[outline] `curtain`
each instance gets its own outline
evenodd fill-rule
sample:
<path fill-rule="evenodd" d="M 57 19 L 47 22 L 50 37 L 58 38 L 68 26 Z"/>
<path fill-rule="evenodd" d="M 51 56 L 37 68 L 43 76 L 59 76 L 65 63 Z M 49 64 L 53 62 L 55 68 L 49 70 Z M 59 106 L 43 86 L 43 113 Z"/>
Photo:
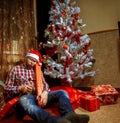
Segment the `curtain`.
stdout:
<path fill-rule="evenodd" d="M 4 81 L 6 77 L 6 75 L 9 69 L 16 63 L 24 60 L 24 57 L 26 53 L 29 49 L 36 48 L 36 28 L 35 18 L 36 14 L 34 10 L 35 10 L 34 6 L 35 1 L 33 0 L 0 0 L 0 57 L 0 80 Z"/>

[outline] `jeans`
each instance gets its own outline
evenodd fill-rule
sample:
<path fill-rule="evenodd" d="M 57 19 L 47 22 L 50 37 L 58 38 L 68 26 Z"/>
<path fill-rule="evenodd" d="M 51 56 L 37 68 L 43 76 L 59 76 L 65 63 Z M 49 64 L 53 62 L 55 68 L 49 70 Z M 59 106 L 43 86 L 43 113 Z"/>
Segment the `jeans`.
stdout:
<path fill-rule="evenodd" d="M 38 122 L 41 123 L 56 123 L 57 121 L 60 117 L 54 116 L 53 116 L 49 113 L 47 112 L 42 108 L 37 105 L 36 100 L 36 96 L 32 94 L 27 94 L 29 95 L 24 95 L 20 97 L 19 101 L 16 107 L 16 111 L 18 118 L 21 117 L 23 116 L 21 115 L 27 114 L 32 118 Z M 48 100 L 47 105 L 48 106 L 52 104 L 54 103 L 52 102 L 58 102 L 59 104 L 59 110 L 61 114 L 61 116 L 64 116 L 69 113 L 74 112 L 70 103 L 68 94 L 64 91 L 62 90 L 59 90 L 55 91 L 49 92 L 48 96 Z"/>

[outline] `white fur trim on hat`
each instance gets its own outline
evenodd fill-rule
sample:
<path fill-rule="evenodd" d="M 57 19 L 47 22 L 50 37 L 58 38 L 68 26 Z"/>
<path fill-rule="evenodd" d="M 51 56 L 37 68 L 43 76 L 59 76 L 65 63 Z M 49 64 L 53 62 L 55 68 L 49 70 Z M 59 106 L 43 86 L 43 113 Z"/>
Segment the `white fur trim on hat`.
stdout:
<path fill-rule="evenodd" d="M 39 56 L 35 54 L 31 53 L 27 53 L 26 57 L 31 57 L 37 60 L 38 62 L 39 60 Z"/>

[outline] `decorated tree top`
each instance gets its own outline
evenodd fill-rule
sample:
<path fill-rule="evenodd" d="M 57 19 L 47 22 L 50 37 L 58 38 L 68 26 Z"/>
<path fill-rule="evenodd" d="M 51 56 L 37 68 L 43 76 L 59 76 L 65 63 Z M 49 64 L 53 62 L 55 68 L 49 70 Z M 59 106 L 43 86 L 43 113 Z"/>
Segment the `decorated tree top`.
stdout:
<path fill-rule="evenodd" d="M 51 76 L 49 77 L 58 78 L 62 78 L 60 79 L 66 78 L 68 82 L 72 82 L 75 79 L 81 78 L 83 79 L 87 76 L 93 76 L 96 74 L 96 70 L 91 72 L 91 69 L 95 60 L 93 56 L 93 49 L 89 49 L 89 47 L 91 43 L 90 37 L 86 34 L 82 34 L 83 29 L 85 25 L 85 24 L 82 23 L 82 19 L 79 17 L 80 9 L 79 7 L 75 7 L 75 2 L 70 3 L 70 0 L 52 0 L 52 3 L 50 11 L 49 10 L 50 17 L 49 19 L 50 23 L 47 27 L 45 31 L 45 35 L 46 43 L 43 45 L 46 50 L 47 54 L 48 55 L 44 55 L 43 61 L 45 64 L 44 74 Z M 56 55 L 57 57 L 55 58 L 52 56 Z"/>

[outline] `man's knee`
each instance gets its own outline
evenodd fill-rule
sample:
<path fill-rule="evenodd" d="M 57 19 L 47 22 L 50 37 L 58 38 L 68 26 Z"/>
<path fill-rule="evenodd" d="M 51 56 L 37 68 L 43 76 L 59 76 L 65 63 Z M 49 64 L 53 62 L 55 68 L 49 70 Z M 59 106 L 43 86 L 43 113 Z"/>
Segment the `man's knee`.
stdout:
<path fill-rule="evenodd" d="M 62 96 L 64 96 L 68 98 L 69 98 L 69 97 L 68 93 L 64 90 L 59 90 L 59 94 Z"/>

